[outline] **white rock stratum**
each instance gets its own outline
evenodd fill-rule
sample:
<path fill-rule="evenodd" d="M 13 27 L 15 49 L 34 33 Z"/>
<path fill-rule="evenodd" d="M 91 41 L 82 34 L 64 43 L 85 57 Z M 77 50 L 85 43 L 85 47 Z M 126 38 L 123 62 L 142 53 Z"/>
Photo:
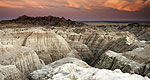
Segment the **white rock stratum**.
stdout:
<path fill-rule="evenodd" d="M 140 76 L 141 75 L 134 74 L 124 73 L 120 71 L 122 70 L 117 69 L 113 71 L 104 69 L 99 69 L 88 66 L 86 63 L 80 60 L 73 58 L 66 58 L 62 59 L 58 61 L 52 63 L 48 65 L 43 67 L 42 69 L 38 70 L 35 71 L 30 74 L 30 78 L 33 80 L 150 80 L 149 78 Z"/>

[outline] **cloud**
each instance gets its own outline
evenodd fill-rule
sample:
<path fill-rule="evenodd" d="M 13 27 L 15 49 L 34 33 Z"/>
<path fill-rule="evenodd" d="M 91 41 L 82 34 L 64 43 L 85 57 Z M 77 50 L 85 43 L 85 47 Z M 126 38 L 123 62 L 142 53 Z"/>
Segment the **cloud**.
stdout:
<path fill-rule="evenodd" d="M 1 0 L 0 1 L 0 7 L 4 7 L 13 8 L 24 8 L 26 7 L 18 4 L 21 4 L 15 1 L 13 1 L 5 0 L 7 1 Z"/>
<path fill-rule="evenodd" d="M 129 11 L 137 11 L 143 8 L 148 5 L 150 6 L 150 1 L 148 0 L 106 0 L 103 2 L 100 0 L 99 3 L 99 4 L 103 6 L 112 8 L 120 10 Z"/>
<path fill-rule="evenodd" d="M 0 6 L 2 7 L 6 7 L 15 8 L 26 8 L 24 6 L 20 6 L 14 5 L 3 3 L 0 2 Z"/>
<path fill-rule="evenodd" d="M 12 0 L 14 1 L 10 0 L 0 0 L 0 7 L 18 8 L 43 8 L 58 7 L 62 7 L 77 8 L 81 8 L 90 10 L 95 9 L 96 9 L 104 7 L 112 8 L 114 9 L 128 11 L 137 11 L 142 9 L 146 7 L 146 6 L 150 6 L 150 0 Z"/>

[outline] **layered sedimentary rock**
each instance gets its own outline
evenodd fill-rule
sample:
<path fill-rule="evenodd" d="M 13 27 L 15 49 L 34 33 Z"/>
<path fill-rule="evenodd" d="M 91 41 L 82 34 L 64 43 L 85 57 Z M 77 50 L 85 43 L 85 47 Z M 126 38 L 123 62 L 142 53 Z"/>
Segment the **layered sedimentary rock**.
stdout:
<path fill-rule="evenodd" d="M 94 48 L 95 56 L 95 57 L 91 63 L 91 64 L 93 67 L 96 63 L 97 65 L 97 61 L 98 62 L 100 58 L 99 57 L 104 54 L 107 50 L 110 50 L 121 53 L 121 52 L 125 52 L 130 51 L 138 47 L 138 46 L 131 44 L 133 43 L 128 40 L 129 37 L 122 37 L 116 40 L 113 40 L 108 42 L 107 43 L 105 39 L 102 39 L 101 43 L 97 43 L 100 45 L 95 44 L 98 46 L 96 47 L 94 47 L 95 49 Z M 90 49 L 93 49 L 92 47 L 94 46 L 92 45 Z"/>
<path fill-rule="evenodd" d="M 128 31 L 134 34 L 135 34 L 138 39 L 143 40 L 149 41 L 150 39 L 149 35 L 150 37 L 150 25 L 146 24 L 132 23 L 133 24 L 129 24 L 126 26 L 121 26 L 117 29 L 124 31 Z"/>
<path fill-rule="evenodd" d="M 78 55 L 75 51 L 76 50 L 71 49 L 71 48 L 68 43 L 67 43 L 65 39 L 51 31 L 43 31 L 43 30 L 38 28 L 36 29 L 33 28 L 33 29 L 21 31 L 11 32 L 9 32 L 1 36 L 2 37 L 4 37 L 0 39 L 0 42 L 3 44 L 10 44 L 24 46 L 28 47 L 34 50 L 35 50 L 39 57 L 39 58 L 43 60 L 45 64 L 47 64 L 59 59 L 69 56 L 71 56 L 71 55 L 75 57 L 75 56 L 79 56 Z"/>
<path fill-rule="evenodd" d="M 71 48 L 72 48 L 78 51 L 80 53 L 78 53 L 82 60 L 88 63 L 89 65 L 91 61 L 92 62 L 93 57 L 94 59 L 94 55 L 91 51 L 88 46 L 80 42 L 76 41 L 66 41 L 70 44 Z"/>
<path fill-rule="evenodd" d="M 145 65 L 143 72 L 143 75 L 148 75 L 146 76 L 150 77 L 150 45 L 149 47 L 143 48 L 138 48 L 132 51 L 127 52 L 123 53 L 123 57 L 124 56 L 139 63 L 144 63 Z"/>
<path fill-rule="evenodd" d="M 122 73 L 120 70 L 114 70 L 114 71 L 103 69 L 98 69 L 87 66 L 88 65 L 84 62 L 77 59 L 69 58 L 65 59 L 62 59 L 57 62 L 55 62 L 49 65 L 43 67 L 42 69 L 38 70 L 35 71 L 30 74 L 30 78 L 33 80 L 57 80 L 55 79 L 60 80 L 134 80 L 132 79 L 137 80 L 150 80 L 147 78 L 145 78 L 139 75 L 135 74 Z M 63 61 L 67 61 L 65 60 L 69 61 L 64 63 Z M 79 65 L 82 64 L 84 65 Z M 81 64 L 78 64 L 79 63 Z"/>
<path fill-rule="evenodd" d="M 24 75 L 28 76 L 29 73 L 33 71 L 42 67 L 42 65 L 37 54 L 31 49 L 26 47 L 17 46 L 9 45 L 0 45 L 0 64 L 3 65 L 15 65 L 20 71 L 24 73 Z"/>
<path fill-rule="evenodd" d="M 122 57 L 122 53 L 117 53 L 112 51 L 108 51 L 106 52 L 102 55 L 101 56 L 99 61 L 95 66 L 95 67 L 100 68 L 112 69 L 112 70 L 116 69 L 120 69 L 124 72 L 133 73 L 139 73 L 140 70 L 143 70 L 140 68 L 144 67 L 144 64 L 141 64 L 134 61 L 130 60 L 123 56 Z M 137 72 L 134 71 L 139 71 Z"/>
<path fill-rule="evenodd" d="M 82 42 L 82 43 L 87 45 L 94 54 L 98 52 L 99 49 L 101 49 L 107 45 L 110 45 L 111 46 L 111 50 L 119 52 L 125 52 L 131 50 L 135 49 L 134 48 L 134 46 L 130 46 L 130 44 L 132 44 L 136 39 L 136 37 L 132 34 L 128 32 L 112 32 L 106 33 L 108 32 L 102 32 L 98 33 L 97 31 L 91 32 L 88 31 L 82 34 L 73 33 L 68 35 L 68 38 L 73 41 L 77 41 Z M 118 47 L 119 46 L 121 47 Z"/>
<path fill-rule="evenodd" d="M 150 47 L 150 41 L 134 41 L 132 44 L 137 46 L 139 48 L 146 48 Z"/>
<path fill-rule="evenodd" d="M 144 78 L 141 76 L 146 76 L 150 77 L 150 44 L 149 40 L 150 28 L 148 25 L 135 24 L 131 24 L 123 26 L 117 25 L 116 26 L 112 25 L 92 26 L 80 27 L 81 25 L 85 26 L 85 24 L 64 19 L 63 17 L 61 18 L 51 16 L 45 17 L 36 17 L 22 16 L 17 19 L 6 21 L 0 21 L 0 43 L 2 44 L 0 47 L 0 65 L 4 66 L 0 66 L 0 77 L 10 80 L 10 79 L 15 80 L 23 78 L 22 74 L 28 76 L 30 72 L 35 71 L 29 76 L 34 80 L 39 80 L 43 79 L 46 80 L 51 79 L 49 80 L 58 79 L 68 79 L 72 80 L 76 79 L 85 80 L 96 80 L 94 79 L 103 80 L 119 79 L 124 80 L 149 80 L 148 78 Z M 42 64 L 49 64 L 39 70 L 35 70 L 41 68 Z M 66 57 L 75 57 L 79 59 L 71 58 L 64 58 Z M 96 67 L 97 69 L 90 67 L 91 66 Z M 63 27 L 57 27 L 61 25 Z M 145 41 L 139 41 L 143 39 Z M 15 73 L 15 77 L 12 77 Z M 138 73 L 140 75 L 134 75 Z M 75 26 L 77 27 L 70 27 Z M 15 66 L 8 66 L 13 65 Z M 114 70 L 119 69 L 121 70 Z M 126 72 L 128 73 L 121 73 Z"/>
<path fill-rule="evenodd" d="M 123 55 L 130 59 L 131 59 L 140 63 L 144 63 L 142 62 L 147 63 L 149 63 L 150 61 L 150 47 L 145 47 L 147 48 L 138 48 L 132 51 L 127 52 L 123 53 Z"/>
<path fill-rule="evenodd" d="M 74 32 L 72 31 L 76 29 L 73 29 L 65 32 L 69 33 L 68 34 L 68 35 L 64 32 L 65 33 L 61 32 L 61 34 L 65 34 L 63 36 L 66 34 L 68 37 L 68 39 L 74 42 L 78 42 L 83 44 L 87 46 L 92 53 L 93 57 L 94 56 L 96 57 L 92 59 L 92 62 L 88 62 L 93 66 L 99 61 L 99 58 L 98 57 L 102 55 L 102 54 L 106 52 L 104 51 L 111 50 L 117 52 L 125 52 L 130 51 L 138 47 L 136 44 L 132 44 L 137 40 L 135 36 L 135 35 L 128 32 L 129 31 L 125 32 L 104 32 L 104 31 L 100 29 L 96 30 L 88 28 L 85 29 L 83 28 L 84 29 L 78 32 L 78 30 Z M 102 32 L 99 32 L 100 31 Z"/>
<path fill-rule="evenodd" d="M 4 29 L 0 30 L 0 43 L 6 45 L 17 45 L 31 48 L 33 50 L 37 53 L 40 59 L 41 63 L 46 64 L 48 64 L 52 62 L 69 56 L 70 57 L 75 57 L 81 59 L 86 62 L 90 65 L 94 67 L 101 68 L 99 69 L 104 68 L 112 70 L 119 69 L 123 71 L 124 72 L 140 74 L 141 75 L 150 77 L 150 70 L 149 57 L 150 59 L 149 50 L 150 42 L 148 41 L 139 41 L 136 37 L 138 33 L 138 32 L 133 34 L 132 32 L 128 31 L 125 30 L 125 28 L 121 30 L 121 29 L 117 31 L 118 26 L 113 31 L 109 30 L 105 30 L 105 28 L 89 27 L 56 27 L 50 28 L 34 27 L 32 28 L 22 28 Z M 72 64 L 72 63 L 80 67 L 83 67 L 78 65 L 69 59 L 65 59 L 60 62 L 59 61 L 49 65 L 47 67 L 51 66 L 54 70 L 57 66 L 63 66 L 63 64 Z M 14 62 L 18 59 L 13 60 L 13 59 L 10 61 Z M 22 64 L 26 64 L 25 60 Z M 23 53 L 25 52 L 19 51 L 17 51 Z M 7 50 L 4 52 L 9 51 L 11 50 Z M 60 64 L 61 65 L 56 65 L 56 64 Z M 16 67 L 18 68 L 17 64 Z M 19 48 L 21 47 L 16 47 Z M 107 50 L 112 50 L 110 51 Z"/>
<path fill-rule="evenodd" d="M 35 50 L 39 56 L 46 64 L 50 63 L 54 61 L 62 58 L 68 56 L 68 54 L 71 54 L 75 56 L 79 56 L 85 61 L 89 64 L 94 65 L 98 62 L 98 59 L 94 58 L 94 56 L 99 56 L 105 52 L 107 50 L 111 50 L 117 52 L 123 52 L 130 51 L 136 48 L 137 46 L 131 44 L 136 40 L 136 39 L 134 35 L 129 33 L 130 32 L 109 32 L 111 33 L 103 32 L 97 33 L 96 31 L 88 28 L 84 28 L 80 31 L 81 30 L 71 29 L 67 29 L 66 31 L 62 31 L 61 28 L 56 28 L 56 30 L 54 30 L 57 34 L 51 31 L 46 31 L 46 29 L 41 28 L 32 28 L 34 29 L 26 30 L 25 29 L 14 32 L 6 32 L 3 30 L 4 35 L 2 35 L 1 42 L 4 44 L 18 44 L 20 45 L 29 47 Z M 65 38 L 66 40 L 63 39 Z M 6 40 L 7 38 L 7 42 Z M 67 39 L 67 43 L 66 41 Z M 70 47 L 71 45 L 71 49 Z"/>
<path fill-rule="evenodd" d="M 135 57 L 133 58 L 133 57 L 128 58 L 130 55 L 130 53 L 133 55 L 137 52 L 138 53 L 138 50 L 132 50 L 135 52 L 133 53 L 129 52 L 125 53 L 121 54 L 123 53 L 117 53 L 112 51 L 108 51 L 104 53 L 106 54 L 101 55 L 99 62 L 94 66 L 101 69 L 102 68 L 113 70 L 118 69 L 120 69 L 124 72 L 131 73 L 135 73 L 141 75 L 150 77 L 148 76 L 150 68 L 149 63 L 144 63 L 147 61 L 139 62 L 141 63 L 137 62 L 137 60 L 138 58 L 138 60 L 143 61 L 141 59 L 137 57 L 137 58 Z M 148 54 L 145 52 L 146 53 L 137 54 L 138 55 L 143 55 L 139 57 L 141 57 L 144 56 L 144 60 L 145 58 L 146 60 L 149 55 L 150 54 Z M 126 57 L 127 55 L 128 57 Z M 146 58 L 145 56 L 147 56 Z M 135 58 L 136 58 L 135 60 L 134 58 Z"/>
<path fill-rule="evenodd" d="M 19 71 L 16 67 L 17 66 L 11 65 L 7 65 L 3 66 L 5 65 L 0 65 L 0 80 L 28 80 L 23 74 L 23 73 Z"/>
<path fill-rule="evenodd" d="M 44 66 L 44 67 L 42 68 L 51 66 L 53 68 L 57 68 L 58 66 L 62 66 L 63 64 L 72 63 L 81 67 L 87 68 L 90 67 L 87 63 L 79 59 L 70 57 L 66 57 L 68 58 L 64 58 L 56 61 L 50 64 Z"/>
<path fill-rule="evenodd" d="M 27 40 L 25 46 L 27 46 L 33 48 L 36 52 L 37 50 L 37 53 L 42 60 L 44 60 L 44 61 L 46 64 L 51 63 L 51 62 L 62 58 L 67 56 L 68 54 L 72 52 L 70 47 L 68 43 L 60 36 L 54 33 L 50 32 L 37 32 L 36 34 L 36 32 L 32 34 Z M 35 45 L 32 45 L 33 44 Z"/>
<path fill-rule="evenodd" d="M 150 61 L 149 60 L 148 54 L 149 50 L 144 48 L 149 47 L 149 43 L 145 41 L 138 41 L 134 35 L 127 31 L 121 32 L 115 31 L 117 32 L 112 32 L 106 33 L 108 32 L 103 32 L 103 31 L 98 33 L 95 31 L 99 31 L 97 30 L 93 31 L 93 33 L 92 33 L 86 29 L 84 30 L 78 30 L 74 32 L 70 30 L 72 33 L 68 35 L 67 35 L 69 39 L 70 40 L 83 43 L 83 44 L 87 45 L 92 52 L 95 57 L 95 58 L 92 59 L 92 62 L 90 62 L 90 65 L 100 68 L 112 69 L 112 70 L 116 69 L 120 69 L 124 72 L 140 74 L 140 75 L 147 76 L 145 75 L 149 76 L 149 64 L 145 63 Z M 125 57 L 124 54 L 125 53 L 129 51 L 131 51 L 130 53 L 137 53 L 133 51 L 131 50 L 133 50 L 137 48 L 140 47 L 141 47 L 145 49 L 145 51 L 143 50 L 139 51 L 142 52 L 146 52 L 142 54 L 138 56 L 141 58 L 135 57 L 135 55 L 130 57 Z M 116 56 L 109 56 L 104 53 L 108 50 L 110 50 L 114 51 L 114 53 L 117 52 L 118 56 L 117 54 L 118 59 L 116 59 Z M 142 59 L 141 56 L 142 57 L 143 54 L 146 54 L 147 58 L 146 59 Z M 135 60 L 137 58 L 141 61 L 143 60 L 144 63 L 140 63 Z M 135 59 L 130 59 L 130 58 L 134 58 Z M 131 66 L 134 65 L 136 66 Z M 113 52 L 111 53 L 113 54 Z M 122 54 L 123 52 L 123 56 Z"/>

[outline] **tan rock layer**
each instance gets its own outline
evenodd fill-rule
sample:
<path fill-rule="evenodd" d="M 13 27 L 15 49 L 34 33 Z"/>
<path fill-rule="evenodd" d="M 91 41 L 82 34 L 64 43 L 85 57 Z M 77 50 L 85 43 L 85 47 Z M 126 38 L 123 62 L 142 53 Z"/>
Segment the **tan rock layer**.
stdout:
<path fill-rule="evenodd" d="M 122 55 L 122 53 L 116 53 L 112 51 L 107 51 L 106 53 L 101 55 L 101 57 L 99 57 L 99 62 L 94 66 L 101 69 L 103 69 L 103 68 L 111 70 L 120 69 L 124 72 L 129 73 L 134 73 L 144 76 L 148 76 L 148 78 L 150 73 L 149 69 L 150 71 L 150 66 L 148 62 L 148 64 L 146 63 L 147 64 L 143 63 L 139 63 L 131 59 L 129 59 Z"/>
<path fill-rule="evenodd" d="M 33 50 L 26 47 L 17 46 L 9 45 L 1 45 L 0 48 L 0 64 L 3 65 L 14 65 L 22 72 L 26 75 L 28 76 L 29 73 L 37 69 L 41 68 L 42 65 L 40 61 L 38 56 L 37 55 Z"/>
<path fill-rule="evenodd" d="M 19 69 L 15 68 L 17 67 L 13 65 L 9 65 L 3 66 L 5 65 L 0 65 L 0 80 L 28 80 L 23 73 L 19 71 Z"/>
<path fill-rule="evenodd" d="M 44 64 L 48 64 L 54 61 L 62 58 L 67 57 L 68 53 L 69 53 L 73 52 L 69 45 L 62 37 L 58 35 L 53 32 L 49 31 L 50 32 L 43 31 L 39 29 L 35 30 L 31 31 L 33 30 L 22 31 L 18 32 L 14 32 L 6 33 L 3 38 L 0 39 L 0 42 L 3 44 L 7 44 L 20 45 L 25 46 L 31 48 L 36 51 L 40 59 L 41 59 L 46 63 Z"/>

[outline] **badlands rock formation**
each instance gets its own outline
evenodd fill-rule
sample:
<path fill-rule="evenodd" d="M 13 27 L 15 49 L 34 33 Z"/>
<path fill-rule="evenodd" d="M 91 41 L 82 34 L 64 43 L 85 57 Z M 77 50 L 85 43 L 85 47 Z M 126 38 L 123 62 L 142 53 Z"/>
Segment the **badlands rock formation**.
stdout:
<path fill-rule="evenodd" d="M 105 67 L 107 69 L 113 70 L 117 69 L 121 69 L 123 72 L 134 73 L 142 74 L 143 67 L 146 65 L 139 63 L 138 63 L 134 61 L 130 60 L 127 58 L 123 56 L 122 57 L 122 53 L 117 53 L 112 51 L 108 51 L 106 52 L 101 56 L 99 61 L 95 66 L 95 67 L 100 68 L 100 69 Z"/>
<path fill-rule="evenodd" d="M 73 41 L 77 41 L 82 42 L 82 43 L 87 45 L 94 54 L 98 52 L 96 51 L 103 48 L 101 47 L 103 47 L 109 44 L 113 46 L 111 47 L 113 51 L 114 50 L 118 52 L 123 52 L 131 50 L 135 49 L 134 48 L 134 46 L 132 46 L 130 47 L 129 45 L 136 40 L 136 37 L 132 34 L 128 32 L 102 32 L 104 31 L 100 32 L 102 30 L 94 30 L 89 28 L 89 30 L 85 29 L 87 30 L 82 34 L 73 33 L 68 35 L 69 39 Z M 120 47 L 117 46 L 121 46 L 121 50 Z M 113 43 L 115 45 L 112 45 Z M 118 49 L 115 48 L 120 48 Z M 117 43 L 119 44 L 116 44 Z M 116 49 L 113 49 L 114 48 Z"/>
<path fill-rule="evenodd" d="M 122 73 L 120 70 L 114 70 L 114 71 L 103 69 L 97 69 L 89 66 L 84 62 L 80 60 L 73 58 L 65 58 L 50 64 L 43 67 L 42 69 L 38 70 L 35 71 L 30 74 L 30 78 L 33 80 L 150 80 L 147 78 L 145 78 L 139 75 L 135 74 Z M 67 60 L 69 62 L 63 62 Z"/>
<path fill-rule="evenodd" d="M 59 18 L 50 16 L 46 17 L 33 17 L 23 16 L 13 20 L 7 21 L 1 21 L 0 24 L 0 65 L 0 70 L 2 70 L 1 68 L 6 67 L 6 74 L 12 66 L 8 66 L 13 64 L 14 71 L 21 74 L 16 74 L 16 78 L 8 77 L 8 79 L 19 79 L 24 76 L 27 77 L 30 73 L 31 80 L 63 79 L 69 79 L 67 80 L 77 79 L 84 80 L 82 79 L 99 80 L 109 80 L 113 79 L 118 80 L 132 80 L 130 79 L 139 80 L 149 80 L 146 76 L 150 78 L 150 55 L 149 51 L 150 47 L 149 35 L 150 31 L 150 28 L 147 23 L 146 25 L 140 24 L 130 24 L 125 26 L 115 25 L 90 26 L 81 27 L 78 25 L 82 25 L 82 23 L 74 22 L 67 20 L 63 18 Z M 15 74 L 16 73 L 12 73 L 4 75 L 5 71 L 1 71 L 0 76 L 7 78 L 7 76 Z M 67 57 L 75 57 L 73 58 L 65 58 Z M 25 77 L 21 79 L 26 79 Z M 75 26 L 77 27 L 70 27 Z"/>
<path fill-rule="evenodd" d="M 98 57 L 99 56 L 105 52 L 105 51 L 110 50 L 117 52 L 125 52 L 130 51 L 138 47 L 137 45 L 132 44 L 133 42 L 137 40 L 135 36 L 127 31 L 125 32 L 104 32 L 103 30 L 99 29 L 95 30 L 91 28 L 82 28 L 84 29 L 80 28 L 85 31 L 81 33 L 77 32 L 79 33 L 75 33 L 76 31 L 74 33 L 74 28 L 70 29 L 67 29 L 67 30 L 63 32 L 58 29 L 55 29 L 59 31 L 55 31 L 59 34 L 61 34 L 61 36 L 66 36 L 63 38 L 69 37 L 66 39 L 72 40 L 70 41 L 76 42 L 76 46 L 78 42 L 79 44 L 80 42 L 80 45 L 82 44 L 88 47 L 89 49 L 88 53 L 89 51 L 92 59 L 92 56 L 96 56 L 95 58 L 90 61 L 88 60 L 83 60 L 85 61 L 89 64 L 90 63 L 91 65 L 95 65 L 99 60 L 97 59 Z M 76 51 L 82 50 L 84 49 L 80 47 L 82 46 L 80 46 L 79 50 Z M 72 42 L 71 46 L 75 45 Z"/>
<path fill-rule="evenodd" d="M 52 32 L 35 32 L 33 33 L 32 33 L 30 37 L 26 40 L 26 42 L 25 46 L 33 48 L 37 53 L 39 55 L 40 59 L 41 59 L 47 64 L 60 59 L 66 57 L 68 56 L 66 55 L 73 54 L 74 50 L 73 52 L 72 50 L 67 42 L 60 36 Z M 33 44 L 35 45 L 32 45 Z"/>
<path fill-rule="evenodd" d="M 89 63 L 93 61 L 92 60 L 94 57 L 93 53 L 91 51 L 88 46 L 80 42 L 76 41 L 66 41 L 70 44 L 71 48 L 72 48 L 76 50 L 77 52 L 78 50 L 78 53 L 82 60 L 88 63 L 89 64 L 91 64 Z"/>
<path fill-rule="evenodd" d="M 52 29 L 54 30 L 42 28 L 38 27 L 40 28 L 29 28 L 31 29 L 26 28 L 6 29 L 1 30 L 1 35 L 0 42 L 3 44 L 9 44 L 23 46 L 29 47 L 35 51 L 41 60 L 41 63 L 46 64 L 47 64 L 65 57 L 75 57 L 81 59 L 86 62 L 92 66 L 100 68 L 112 69 L 112 70 L 116 69 L 120 69 L 124 72 L 134 73 L 139 74 L 144 76 L 148 74 L 147 70 L 144 74 L 144 70 L 139 71 L 139 69 L 145 69 L 145 64 L 141 65 L 136 65 L 137 69 L 134 68 L 135 66 L 128 69 L 128 67 L 123 69 L 124 65 L 123 60 L 118 63 L 117 64 L 117 65 L 122 67 L 115 67 L 111 68 L 112 64 L 116 65 L 115 64 L 112 59 L 108 56 L 108 61 L 103 60 L 103 58 L 106 59 L 107 57 L 102 55 L 108 50 L 111 50 L 118 53 L 123 53 L 134 50 L 135 49 L 139 47 L 143 47 L 144 48 L 149 45 L 149 44 L 141 42 L 138 41 L 135 36 L 127 31 L 125 32 L 110 32 L 108 33 L 100 29 L 98 29 L 98 31 L 91 28 L 83 28 L 83 30 L 79 31 L 75 31 L 75 29 L 73 28 L 69 28 L 63 31 L 62 32 L 63 28 L 58 28 Z M 103 32 L 98 33 L 96 32 L 101 31 Z M 131 61 L 133 60 L 129 61 L 127 62 L 133 62 Z"/>
<path fill-rule="evenodd" d="M 0 45 L 0 64 L 3 65 L 15 65 L 17 69 L 18 68 L 22 73 L 23 71 L 24 75 L 28 76 L 28 74 L 37 69 L 41 68 L 42 66 L 42 65 L 38 56 L 37 55 L 32 49 L 25 47 L 10 45 Z M 11 66 L 10 67 L 11 69 Z M 8 68 L 9 70 L 9 67 Z"/>
<path fill-rule="evenodd" d="M 128 26 L 119 27 L 120 30 L 124 31 L 128 31 L 134 34 L 135 34 L 138 39 L 143 40 L 149 41 L 150 39 L 149 35 L 150 37 L 150 25 L 146 24 L 143 24 L 133 23 L 131 24 L 126 25 Z"/>
<path fill-rule="evenodd" d="M 146 76 L 150 77 L 150 45 L 149 47 L 143 48 L 138 48 L 132 51 L 127 52 L 123 53 L 123 57 L 124 56 L 139 63 L 144 63 L 145 64 L 142 75 L 146 75 Z"/>
<path fill-rule="evenodd" d="M 149 63 L 150 61 L 150 47 L 146 47 L 144 48 L 138 48 L 132 51 L 127 52 L 123 53 L 123 55 L 130 59 L 131 59 L 140 63 L 144 63 L 142 62 L 147 63 Z"/>
<path fill-rule="evenodd" d="M 103 68 L 111 70 L 120 69 L 122 70 L 120 71 L 131 73 L 135 73 L 140 75 L 147 76 L 149 77 L 150 71 L 149 58 L 150 60 L 149 55 L 149 51 L 148 49 L 139 48 L 135 49 L 135 50 L 124 53 L 117 53 L 112 51 L 108 51 L 104 53 L 106 54 L 103 54 L 100 58 L 99 62 L 94 66 L 101 69 Z M 140 50 L 141 49 L 143 50 Z"/>
<path fill-rule="evenodd" d="M 23 73 L 19 71 L 16 67 L 17 66 L 12 65 L 8 65 L 4 66 L 5 65 L 0 65 L 0 80 L 28 80 L 25 76 L 24 74 L 23 76 Z"/>
<path fill-rule="evenodd" d="M 116 40 L 108 42 L 108 43 L 103 46 L 98 47 L 97 49 L 98 49 L 96 54 L 94 55 L 98 56 L 93 60 L 94 61 L 90 64 L 94 66 L 96 63 L 97 65 L 97 61 L 98 62 L 100 58 L 99 57 L 108 50 L 111 50 L 117 52 L 125 52 L 130 51 L 136 48 L 137 48 L 137 46 L 130 43 L 129 44 L 127 38 L 129 37 L 122 37 L 124 38 L 120 38 Z"/>
<path fill-rule="evenodd" d="M 12 32 L 11 30 L 7 32 L 3 33 L 4 34 L 0 36 L 2 37 L 0 40 L 1 43 L 4 44 L 10 44 L 24 46 L 28 47 L 36 51 L 36 52 L 41 60 L 43 60 L 45 64 L 48 64 L 59 59 L 69 56 L 76 56 L 74 57 L 78 56 L 78 54 L 75 50 L 71 49 L 71 48 L 64 38 L 63 38 L 60 36 L 56 34 L 52 31 L 44 31 L 41 29 L 37 29 L 33 28 L 33 29 L 26 30 L 22 29 L 19 31 Z M 4 29 L 3 31 L 5 31 Z"/>
<path fill-rule="evenodd" d="M 90 63 L 90 61 L 86 61 L 89 64 L 92 66 L 102 69 L 102 68 L 114 70 L 116 69 L 120 69 L 124 72 L 133 73 L 139 74 L 143 76 L 149 76 L 149 49 L 148 51 L 149 43 L 148 41 L 139 41 L 134 34 L 131 34 L 131 33 L 127 31 L 123 31 L 119 32 L 120 31 L 112 32 L 114 31 L 106 32 L 100 29 L 97 29 L 95 30 L 91 28 L 82 28 L 77 30 L 73 28 L 72 29 L 68 29 L 63 32 L 58 29 L 55 29 L 59 31 L 55 31 L 62 36 L 66 36 L 64 38 L 68 37 L 67 39 L 71 40 L 73 43 L 71 43 L 71 46 L 78 50 L 80 52 L 79 50 L 83 50 L 83 46 L 82 49 L 80 45 L 80 47 L 76 48 L 78 46 L 77 44 L 80 43 L 81 46 L 81 44 L 81 43 L 85 45 L 91 50 L 92 54 L 94 57 Z M 140 49 L 140 52 L 137 52 L 138 53 L 144 52 L 140 55 L 136 57 L 136 56 L 137 55 L 133 54 L 133 57 L 128 55 L 124 53 L 135 53 L 136 53 L 136 49 L 137 48 L 143 48 L 146 50 L 142 50 Z M 143 63 L 138 62 L 136 59 L 137 58 Z M 146 56 L 145 59 L 143 59 L 143 57 L 141 56 Z M 108 50 L 112 50 L 111 52 L 107 52 Z M 111 53 L 109 55 L 105 54 L 107 53 Z M 75 46 L 74 43 L 77 45 L 76 47 Z M 138 58 L 139 56 L 141 58 Z M 84 62 L 85 60 L 83 58 Z M 89 50 L 88 52 L 90 52 Z M 133 59 L 131 58 L 135 58 Z M 145 60 L 143 61 L 141 60 Z M 97 33 L 98 32 L 100 33 Z"/>

